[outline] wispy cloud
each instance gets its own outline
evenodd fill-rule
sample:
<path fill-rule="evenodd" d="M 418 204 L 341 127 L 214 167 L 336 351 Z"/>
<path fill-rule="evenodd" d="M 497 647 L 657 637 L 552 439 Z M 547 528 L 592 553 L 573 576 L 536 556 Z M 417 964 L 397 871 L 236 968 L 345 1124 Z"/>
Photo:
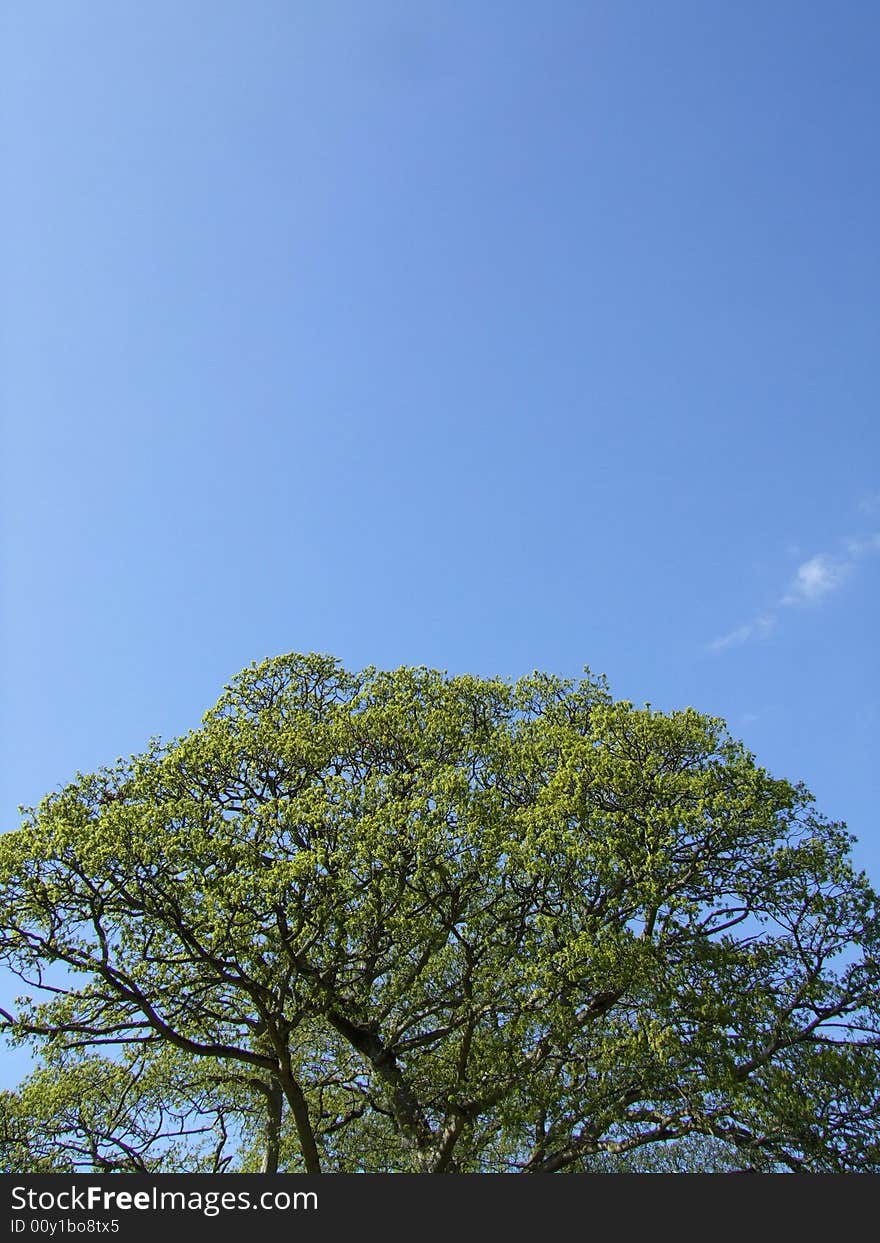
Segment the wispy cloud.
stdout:
<path fill-rule="evenodd" d="M 712 640 L 708 645 L 708 650 L 716 653 L 754 641 L 766 638 L 777 628 L 781 611 L 792 608 L 816 605 L 839 589 L 856 569 L 860 562 L 872 555 L 880 553 L 880 531 L 866 536 L 853 537 L 843 541 L 841 551 L 835 555 L 820 552 L 803 561 L 797 568 L 786 590 L 772 607 L 766 609 L 744 624 Z"/>
<path fill-rule="evenodd" d="M 880 553 L 880 532 L 865 537 L 848 539 L 845 543 L 850 560 L 857 561 L 864 557 L 873 553 Z"/>
<path fill-rule="evenodd" d="M 766 638 L 774 630 L 776 623 L 776 617 L 772 614 L 764 614 L 733 630 L 714 639 L 708 646 L 711 651 L 718 652 L 734 647 L 739 646 L 752 640 Z"/>
<path fill-rule="evenodd" d="M 783 606 L 787 606 L 816 601 L 836 590 L 843 582 L 852 568 L 853 561 L 844 559 L 836 559 L 825 553 L 820 553 L 803 562 L 798 568 L 789 589 L 779 602 Z"/>

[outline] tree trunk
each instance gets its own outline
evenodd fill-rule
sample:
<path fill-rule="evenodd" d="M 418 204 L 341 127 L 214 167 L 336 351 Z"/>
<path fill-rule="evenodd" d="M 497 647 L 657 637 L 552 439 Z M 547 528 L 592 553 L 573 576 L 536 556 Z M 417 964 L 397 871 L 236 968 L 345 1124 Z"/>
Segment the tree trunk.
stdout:
<path fill-rule="evenodd" d="M 267 1088 L 266 1099 L 265 1149 L 261 1172 L 265 1174 L 277 1174 L 280 1156 L 281 1129 L 284 1100 L 284 1094 L 277 1078 L 273 1075 Z"/>
<path fill-rule="evenodd" d="M 322 1172 L 318 1151 L 310 1121 L 307 1101 L 298 1083 L 291 1075 L 282 1073 L 279 1082 L 294 1118 L 303 1158 L 307 1174 L 318 1174 Z"/>

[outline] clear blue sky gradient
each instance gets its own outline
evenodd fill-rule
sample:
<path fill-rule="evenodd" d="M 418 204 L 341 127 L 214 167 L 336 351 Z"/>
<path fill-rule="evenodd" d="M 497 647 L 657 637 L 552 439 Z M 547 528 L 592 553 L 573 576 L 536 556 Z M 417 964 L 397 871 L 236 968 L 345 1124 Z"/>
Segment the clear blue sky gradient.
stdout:
<path fill-rule="evenodd" d="M 796 0 L 516 3 L 511 1 L 31 1 L 5 7 L 0 33 L 5 185 L 2 199 L 3 828 L 15 827 L 17 811 L 72 776 L 194 727 L 230 677 L 251 661 L 290 650 L 332 652 L 351 667 L 415 664 L 513 677 L 533 670 L 606 672 L 616 696 L 719 714 L 773 772 L 808 783 L 822 810 L 857 833 L 856 861 L 880 883 L 878 744 L 880 185 L 878 152 L 880 5 Z"/>

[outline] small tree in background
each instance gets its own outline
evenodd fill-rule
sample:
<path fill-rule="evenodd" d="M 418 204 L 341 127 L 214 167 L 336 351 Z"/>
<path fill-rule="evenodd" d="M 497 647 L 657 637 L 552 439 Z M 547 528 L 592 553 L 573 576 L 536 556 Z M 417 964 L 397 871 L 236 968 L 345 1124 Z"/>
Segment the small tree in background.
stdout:
<path fill-rule="evenodd" d="M 831 1171 L 878 1170 L 878 920 L 875 894 L 850 864 L 850 835 L 814 813 L 806 789 L 771 777 L 715 720 L 690 709 L 666 714 L 612 700 L 602 680 L 567 681 L 538 673 L 513 684 L 416 668 L 349 673 L 330 657 L 292 654 L 249 667 L 232 682 L 198 731 L 73 782 L 48 798 L 0 842 L 0 953 L 36 998 L 3 1017 L 8 1033 L 42 1048 L 47 1070 L 0 1101 L 1 1168 L 461 1172 L 705 1167 Z"/>

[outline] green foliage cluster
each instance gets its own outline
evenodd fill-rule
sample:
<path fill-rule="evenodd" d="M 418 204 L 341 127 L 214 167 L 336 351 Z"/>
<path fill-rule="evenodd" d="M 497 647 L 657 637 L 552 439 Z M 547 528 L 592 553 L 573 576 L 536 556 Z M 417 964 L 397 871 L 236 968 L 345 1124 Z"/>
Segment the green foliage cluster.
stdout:
<path fill-rule="evenodd" d="M 0 1097 L 0 1165 L 6 1169 L 262 1169 L 271 1171 L 570 1172 L 587 1169 L 704 1167 L 839 1171 L 878 1170 L 878 902 L 866 878 L 851 868 L 849 833 L 815 813 L 806 789 L 770 776 L 718 721 L 690 709 L 666 714 L 612 699 L 602 679 L 564 680 L 538 673 L 514 683 L 414 668 L 350 673 L 331 657 L 293 654 L 254 665 L 237 676 L 193 733 L 70 783 L 28 812 L 22 827 L 0 838 L 0 958 L 26 980 L 28 995 L 2 1021 L 13 1039 L 34 1041 L 45 1064 L 19 1091 Z"/>

